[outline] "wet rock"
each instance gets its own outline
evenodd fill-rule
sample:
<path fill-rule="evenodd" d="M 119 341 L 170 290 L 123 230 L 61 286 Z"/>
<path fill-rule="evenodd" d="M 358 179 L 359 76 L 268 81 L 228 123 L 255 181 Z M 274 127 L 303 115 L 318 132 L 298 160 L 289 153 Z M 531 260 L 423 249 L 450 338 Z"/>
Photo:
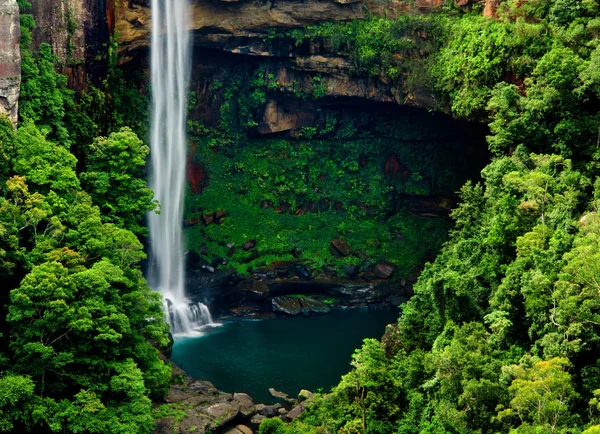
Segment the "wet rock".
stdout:
<path fill-rule="evenodd" d="M 284 421 L 290 422 L 295 419 L 305 410 L 305 406 L 301 403 L 292 409 L 285 415 L 283 417 Z"/>
<path fill-rule="evenodd" d="M 256 240 L 250 240 L 246 242 L 242 247 L 243 250 L 248 251 L 252 249 L 256 246 L 257 242 Z"/>
<path fill-rule="evenodd" d="M 280 296 L 272 298 L 272 305 L 273 311 L 282 312 L 291 315 L 297 315 L 302 313 L 302 306 L 299 300 L 297 299 L 285 296 Z"/>
<path fill-rule="evenodd" d="M 286 296 L 280 296 L 272 298 L 272 307 L 274 312 L 282 312 L 290 315 L 294 315 L 316 313 L 328 313 L 331 309 L 328 305 L 312 298 L 308 297 L 294 298 Z"/>
<path fill-rule="evenodd" d="M 202 271 L 210 273 L 214 273 L 215 272 L 215 268 L 209 265 L 203 265 L 200 267 L 201 271 Z"/>
<path fill-rule="evenodd" d="M 312 279 L 312 275 L 311 271 L 309 267 L 305 265 L 297 265 L 295 268 L 295 275 L 302 279 Z"/>
<path fill-rule="evenodd" d="M 216 426 L 222 426 L 226 424 L 232 420 L 237 416 L 239 412 L 237 408 L 225 402 L 214 404 L 200 410 L 213 419 Z"/>
<path fill-rule="evenodd" d="M 273 417 L 277 416 L 278 412 L 278 408 L 272 405 L 266 405 L 261 411 L 260 409 L 260 414 L 266 417 Z"/>
<path fill-rule="evenodd" d="M 233 398 L 231 404 L 238 408 L 239 412 L 245 417 L 248 417 L 255 413 L 256 409 L 252 397 L 245 393 L 234 393 Z"/>
<path fill-rule="evenodd" d="M 250 421 L 250 425 L 254 427 L 254 428 L 258 428 L 264 419 L 266 419 L 266 416 L 264 416 L 261 414 L 257 414 L 253 416 L 252 417 Z"/>
<path fill-rule="evenodd" d="M 298 400 L 301 401 L 301 402 L 311 398 L 315 394 L 310 391 L 305 389 L 303 389 L 299 392 L 298 396 Z"/>
<path fill-rule="evenodd" d="M 289 403 L 295 404 L 296 400 L 292 398 L 291 398 L 285 393 L 277 390 L 273 388 L 269 388 L 269 393 L 275 398 L 280 399 Z"/>
<path fill-rule="evenodd" d="M 330 249 L 332 254 L 339 256 L 347 256 L 351 254 L 353 250 L 347 243 L 346 241 L 339 237 L 332 239 Z"/>
<path fill-rule="evenodd" d="M 375 276 L 376 276 L 381 279 L 387 279 L 391 276 L 394 271 L 396 267 L 394 264 L 387 262 L 383 262 L 385 263 L 380 263 L 375 266 L 373 271 L 374 271 Z"/>
<path fill-rule="evenodd" d="M 353 277 L 358 275 L 360 271 L 360 267 L 355 265 L 344 265 L 343 268 L 343 272 L 347 275 Z"/>
<path fill-rule="evenodd" d="M 208 417 L 203 415 L 196 412 L 192 409 L 187 409 L 183 411 L 186 413 L 186 417 L 185 417 L 177 423 L 179 433 L 190 433 L 201 434 L 211 432 L 210 427 L 214 425 L 214 421 Z M 169 434 L 173 433 L 173 430 L 168 431 Z"/>
<path fill-rule="evenodd" d="M 299 299 L 302 305 L 303 313 L 327 313 L 331 310 L 330 306 L 326 304 L 312 298 L 306 298 Z"/>

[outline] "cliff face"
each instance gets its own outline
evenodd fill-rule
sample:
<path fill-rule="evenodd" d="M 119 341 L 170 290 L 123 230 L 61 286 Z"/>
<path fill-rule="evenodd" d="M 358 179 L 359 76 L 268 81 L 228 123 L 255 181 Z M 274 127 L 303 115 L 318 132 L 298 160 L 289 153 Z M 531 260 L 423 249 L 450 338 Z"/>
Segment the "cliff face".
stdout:
<path fill-rule="evenodd" d="M 440 108 L 435 96 L 425 91 L 412 88 L 401 78 L 389 80 L 385 77 L 357 73 L 352 60 L 319 43 L 297 47 L 292 40 L 278 40 L 275 44 L 271 36 L 273 31 L 288 30 L 325 22 L 342 22 L 364 18 L 370 14 L 394 18 L 404 13 L 417 11 L 424 12 L 438 10 L 446 3 L 442 0 L 394 0 L 383 2 L 376 0 L 283 0 L 267 2 L 253 2 L 246 0 L 194 0 L 192 26 L 197 57 L 203 57 L 196 62 L 192 81 L 204 83 L 198 90 L 210 88 L 210 81 L 219 80 L 219 72 L 215 73 L 207 64 L 220 62 L 209 52 L 200 52 L 206 49 L 215 53 L 230 53 L 229 62 L 253 62 L 264 63 L 276 78 L 277 87 L 284 92 L 292 86 L 304 91 L 310 91 L 312 81 L 317 75 L 325 97 L 345 97 L 426 108 Z M 118 37 L 121 62 L 126 63 L 139 55 L 143 56 L 147 53 L 151 23 L 150 0 L 130 0 L 118 3 L 115 13 L 115 29 Z M 293 122 L 280 101 L 272 101 L 267 105 L 261 130 L 269 133 L 289 130 L 290 125 L 301 126 Z M 459 7 L 468 8 L 477 3 L 484 5 L 484 15 L 493 16 L 500 0 L 454 0 Z"/>
<path fill-rule="evenodd" d="M 87 81 L 86 72 L 90 72 L 103 63 L 109 39 L 109 32 L 108 19 L 110 15 L 110 8 L 107 9 L 107 0 L 31 0 L 32 6 L 31 12 L 36 22 L 36 27 L 32 35 L 32 47 L 35 51 L 44 42 L 49 43 L 63 66 L 63 71 L 69 78 L 71 87 L 81 91 L 85 86 Z"/>
<path fill-rule="evenodd" d="M 20 37 L 19 16 L 19 10 L 16 0 L 0 0 L 0 113 L 8 116 L 15 125 L 17 124 L 18 104 L 21 72 L 19 42 Z"/>

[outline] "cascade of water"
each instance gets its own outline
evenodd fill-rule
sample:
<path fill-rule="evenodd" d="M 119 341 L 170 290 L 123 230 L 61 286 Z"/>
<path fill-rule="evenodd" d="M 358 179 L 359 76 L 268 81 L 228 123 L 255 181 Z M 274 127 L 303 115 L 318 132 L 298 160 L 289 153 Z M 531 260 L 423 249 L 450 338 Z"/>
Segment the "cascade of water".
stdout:
<path fill-rule="evenodd" d="M 191 304 L 185 297 L 184 256 L 182 237 L 182 225 L 187 143 L 186 137 L 187 83 L 191 66 L 191 57 L 189 27 L 190 11 L 188 0 L 152 0 L 151 78 L 153 102 L 151 137 L 151 162 L 152 166 L 151 187 L 161 205 L 160 214 L 151 213 L 148 218 L 150 234 L 151 254 L 151 267 L 149 279 L 151 286 L 162 293 L 165 301 L 165 309 L 173 334 L 188 334 L 206 324 L 213 324 L 207 307 L 201 303 Z"/>

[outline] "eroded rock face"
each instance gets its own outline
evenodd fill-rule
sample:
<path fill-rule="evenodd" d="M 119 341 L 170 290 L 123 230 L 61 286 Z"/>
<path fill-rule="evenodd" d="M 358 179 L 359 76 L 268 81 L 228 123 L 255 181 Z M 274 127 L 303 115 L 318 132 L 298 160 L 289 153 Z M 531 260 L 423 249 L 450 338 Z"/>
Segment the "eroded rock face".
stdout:
<path fill-rule="evenodd" d="M 0 114 L 8 116 L 15 126 L 17 122 L 21 75 L 21 62 L 19 46 L 20 33 L 19 18 L 19 9 L 16 0 L 0 0 Z"/>
<path fill-rule="evenodd" d="M 36 27 L 32 33 L 32 49 L 37 50 L 41 43 L 47 43 L 51 45 L 53 53 L 57 56 L 62 66 L 62 72 L 68 76 L 70 87 L 79 90 L 84 89 L 87 83 L 87 73 L 97 67 L 102 63 L 99 59 L 104 57 L 109 39 L 109 30 L 108 19 L 111 15 L 112 1 L 102 0 L 31 0 L 32 7 L 30 11 L 36 22 Z"/>
<path fill-rule="evenodd" d="M 307 297 L 294 298 L 286 296 L 279 296 L 272 299 L 272 305 L 273 311 L 285 313 L 291 315 L 318 313 L 327 313 L 331 310 L 328 305 L 317 300 Z"/>
<path fill-rule="evenodd" d="M 364 17 L 366 12 L 362 3 L 340 4 L 332 0 L 299 2 L 291 0 L 274 2 L 259 2 L 243 1 L 229 2 L 205 0 L 196 0 L 193 5 L 193 16 L 192 25 L 196 44 L 230 50 L 243 50 L 255 39 L 262 39 L 271 28 L 287 29 L 306 26 L 324 21 L 345 21 Z M 125 57 L 131 52 L 148 45 L 149 39 L 151 13 L 147 2 L 119 2 L 116 12 L 116 30 L 119 36 L 120 48 Z"/>

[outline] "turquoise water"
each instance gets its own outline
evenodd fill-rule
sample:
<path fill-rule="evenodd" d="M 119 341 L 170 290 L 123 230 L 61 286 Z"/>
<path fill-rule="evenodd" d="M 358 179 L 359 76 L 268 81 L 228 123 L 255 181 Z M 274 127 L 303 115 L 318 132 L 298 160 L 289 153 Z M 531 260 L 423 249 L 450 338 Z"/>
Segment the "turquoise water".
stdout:
<path fill-rule="evenodd" d="M 326 391 L 339 382 L 340 376 L 349 371 L 352 352 L 368 337 L 380 338 L 384 333 L 386 324 L 397 321 L 398 310 L 354 310 L 349 311 L 337 311 L 324 315 L 301 317 L 281 317 L 259 321 L 237 321 L 209 330 L 203 336 L 178 339 L 173 347 L 172 360 L 194 377 L 212 382 L 219 389 L 228 392 L 247 392 L 258 402 L 270 403 L 275 402 L 268 392 L 269 386 L 295 397 L 301 389 L 316 390 L 320 388 Z"/>

